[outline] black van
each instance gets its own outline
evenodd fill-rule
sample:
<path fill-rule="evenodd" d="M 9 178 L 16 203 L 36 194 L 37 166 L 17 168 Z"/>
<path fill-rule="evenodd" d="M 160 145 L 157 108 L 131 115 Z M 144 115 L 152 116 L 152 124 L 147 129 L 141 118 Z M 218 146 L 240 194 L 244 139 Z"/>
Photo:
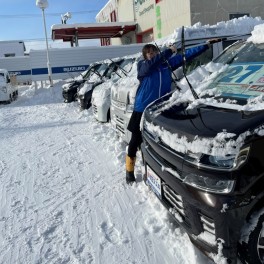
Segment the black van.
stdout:
<path fill-rule="evenodd" d="M 192 101 L 192 93 L 187 96 L 177 91 L 162 98 L 147 107 L 144 113 L 142 133 L 143 137 L 142 150 L 145 168 L 145 181 L 165 206 L 169 210 L 181 227 L 185 229 L 193 243 L 207 255 L 211 257 L 220 253 L 226 258 L 228 263 L 236 263 L 238 255 L 243 263 L 264 263 L 264 92 L 264 43 L 260 44 L 249 42 L 238 42 L 223 52 L 214 62 L 219 68 L 195 89 L 200 99 Z"/>

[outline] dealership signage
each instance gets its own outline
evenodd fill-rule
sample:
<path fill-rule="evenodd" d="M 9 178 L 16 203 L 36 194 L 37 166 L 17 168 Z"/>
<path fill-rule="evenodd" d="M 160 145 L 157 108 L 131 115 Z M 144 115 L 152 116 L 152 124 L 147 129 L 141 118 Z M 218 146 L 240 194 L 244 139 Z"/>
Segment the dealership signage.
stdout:
<path fill-rule="evenodd" d="M 149 2 L 151 2 L 151 0 L 136 0 L 134 1 L 135 5 L 135 9 L 137 13 L 138 11 L 139 15 L 140 16 L 141 16 L 153 9 L 154 9 L 154 4 Z"/>

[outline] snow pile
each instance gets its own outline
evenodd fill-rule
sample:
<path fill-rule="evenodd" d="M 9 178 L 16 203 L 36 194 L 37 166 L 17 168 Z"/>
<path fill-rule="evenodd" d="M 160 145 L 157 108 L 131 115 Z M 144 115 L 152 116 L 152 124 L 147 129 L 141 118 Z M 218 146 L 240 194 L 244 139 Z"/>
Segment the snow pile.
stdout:
<path fill-rule="evenodd" d="M 185 27 L 184 34 L 186 40 L 196 38 L 213 38 L 221 36 L 230 36 L 234 35 L 241 36 L 245 35 L 250 34 L 256 25 L 264 24 L 264 20 L 259 17 L 254 18 L 245 16 L 243 17 L 237 18 L 224 22 L 225 21 L 219 22 L 214 25 L 203 25 L 199 23 L 189 27 Z M 158 45 L 168 45 L 177 41 L 181 41 L 181 28 L 176 28 L 173 34 L 169 36 L 158 41 Z"/>
<path fill-rule="evenodd" d="M 249 37 L 248 41 L 250 41 L 257 44 L 264 43 L 264 29 L 263 25 L 257 25 L 252 32 L 252 36 L 250 37 Z"/>

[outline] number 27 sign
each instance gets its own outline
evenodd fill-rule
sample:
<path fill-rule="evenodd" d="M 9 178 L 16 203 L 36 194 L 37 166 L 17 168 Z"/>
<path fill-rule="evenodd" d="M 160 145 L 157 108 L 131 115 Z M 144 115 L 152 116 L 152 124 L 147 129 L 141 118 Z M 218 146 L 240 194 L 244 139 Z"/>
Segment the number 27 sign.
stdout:
<path fill-rule="evenodd" d="M 251 64 L 248 64 L 244 65 L 234 65 L 230 66 L 228 70 L 222 75 L 220 80 L 217 81 L 220 83 L 224 83 L 249 84 L 264 83 L 264 69 L 262 64 L 255 64 L 249 65 Z"/>

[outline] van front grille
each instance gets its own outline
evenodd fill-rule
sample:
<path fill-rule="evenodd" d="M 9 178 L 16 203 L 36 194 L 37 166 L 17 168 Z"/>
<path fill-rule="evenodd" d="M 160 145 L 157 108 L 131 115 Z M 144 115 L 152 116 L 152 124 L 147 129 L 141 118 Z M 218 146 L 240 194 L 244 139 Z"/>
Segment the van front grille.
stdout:
<path fill-rule="evenodd" d="M 164 196 L 163 198 L 167 203 L 170 207 L 169 210 L 172 215 L 180 222 L 184 222 L 189 228 L 191 226 L 188 217 L 185 212 L 184 203 L 181 195 L 180 195 L 173 190 L 167 185 L 164 182 L 162 185 L 163 195 Z"/>
<path fill-rule="evenodd" d="M 209 232 L 211 234 L 215 236 L 215 225 L 213 219 L 210 218 L 202 214 L 200 214 L 200 218 L 203 228 L 205 232 Z"/>
<path fill-rule="evenodd" d="M 92 106 L 93 112 L 95 115 L 96 115 L 98 111 L 97 108 L 97 106 L 95 105 Z"/>
<path fill-rule="evenodd" d="M 114 100 L 111 101 L 113 102 L 111 102 L 113 106 L 119 109 L 124 110 L 126 109 L 126 104 L 122 102 Z"/>
<path fill-rule="evenodd" d="M 173 191 L 170 187 L 165 184 L 163 186 L 164 195 L 166 199 L 172 206 L 181 216 L 185 217 L 185 215 L 183 203 L 182 197 Z"/>

